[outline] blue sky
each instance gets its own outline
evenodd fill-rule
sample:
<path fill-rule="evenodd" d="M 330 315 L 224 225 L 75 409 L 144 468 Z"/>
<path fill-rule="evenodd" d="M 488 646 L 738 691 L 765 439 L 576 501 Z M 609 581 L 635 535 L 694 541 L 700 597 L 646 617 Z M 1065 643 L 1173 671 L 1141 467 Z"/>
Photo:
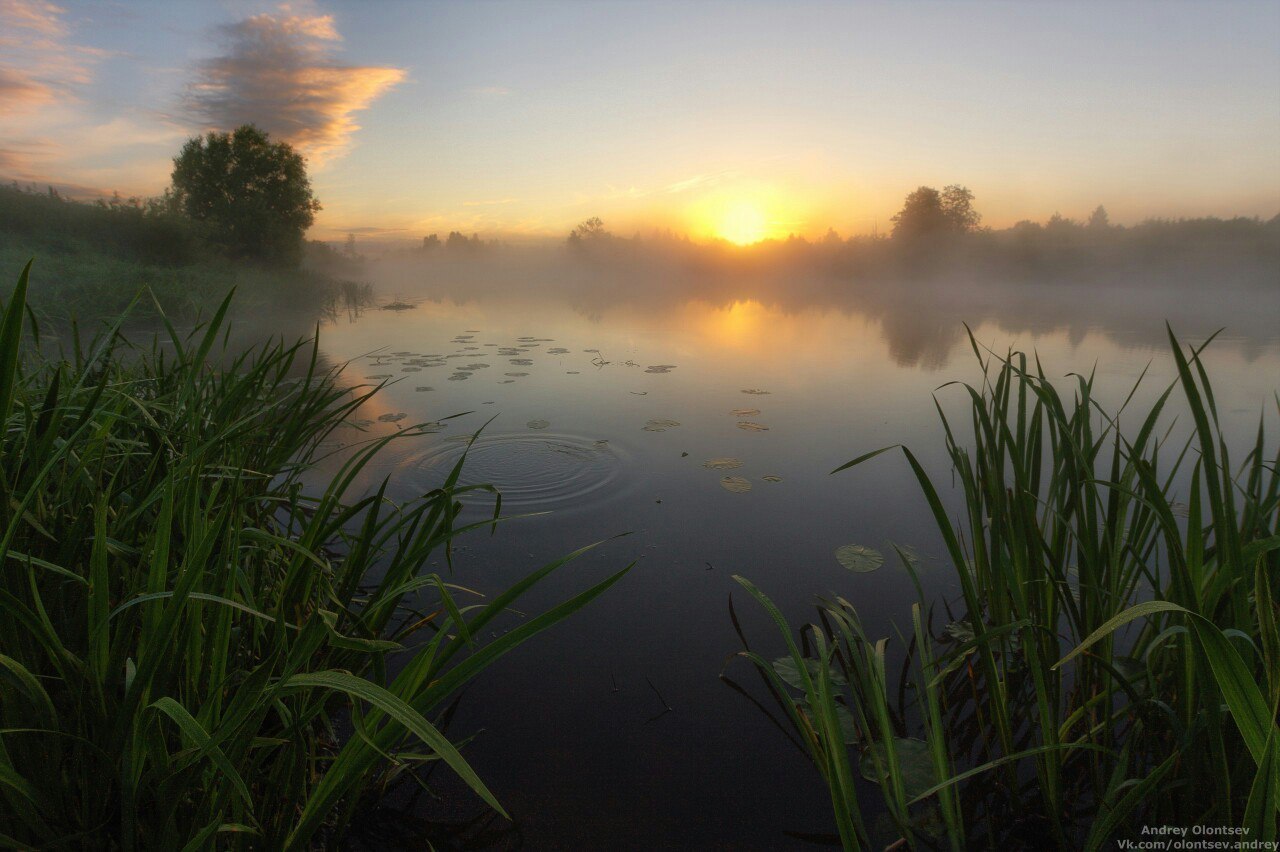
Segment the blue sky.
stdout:
<path fill-rule="evenodd" d="M 1083 218 L 1099 202 L 1120 222 L 1156 215 L 1276 215 L 1280 204 L 1280 3 L 1009 3 L 441 3 L 121 3 L 0 0 L 0 177 L 153 195 L 166 184 L 170 156 L 193 133 L 252 120 L 309 155 L 317 194 L 326 205 L 316 228 L 321 237 L 349 230 L 410 236 L 456 227 L 490 233 L 558 234 L 585 217 L 598 214 L 618 231 L 661 226 L 708 236 L 725 213 L 746 203 L 766 213 L 770 233 L 883 230 L 905 194 L 919 184 L 963 183 L 973 189 L 986 222 L 997 227 L 1054 213 Z"/>

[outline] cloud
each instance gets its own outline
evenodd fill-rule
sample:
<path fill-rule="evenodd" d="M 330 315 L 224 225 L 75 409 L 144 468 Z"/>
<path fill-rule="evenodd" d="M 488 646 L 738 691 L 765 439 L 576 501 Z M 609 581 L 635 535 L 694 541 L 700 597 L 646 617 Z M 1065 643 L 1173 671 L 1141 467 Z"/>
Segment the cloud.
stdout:
<path fill-rule="evenodd" d="M 223 28 L 228 47 L 226 54 L 201 63 L 199 79 L 189 87 L 186 97 L 187 108 L 210 129 L 227 130 L 250 122 L 297 147 L 317 165 L 344 153 L 358 127 L 354 115 L 405 78 L 406 72 L 399 68 L 343 64 L 335 55 L 335 46 L 342 40 L 330 15 L 294 14 L 285 6 L 280 13 L 256 15 Z"/>
<path fill-rule="evenodd" d="M 42 0 L 0 0 L 0 70 L 0 108 L 6 112 L 26 111 L 62 100 L 74 100 L 74 89 L 92 81 L 92 64 L 107 52 L 70 43 L 61 8 Z"/>
<path fill-rule="evenodd" d="M 61 19 L 62 9 L 52 3 L 41 0 L 0 0 L 0 19 L 9 27 L 48 37 L 60 37 L 66 35 L 66 28 Z"/>

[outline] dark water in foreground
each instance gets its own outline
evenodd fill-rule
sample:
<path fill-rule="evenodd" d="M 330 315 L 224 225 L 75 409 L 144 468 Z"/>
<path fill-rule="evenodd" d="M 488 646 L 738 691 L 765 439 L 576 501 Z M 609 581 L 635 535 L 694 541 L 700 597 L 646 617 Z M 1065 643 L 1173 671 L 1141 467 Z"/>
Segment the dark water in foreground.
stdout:
<path fill-rule="evenodd" d="M 466 481 L 495 483 L 504 493 L 504 515 L 546 511 L 459 542 L 455 581 L 490 594 L 542 564 L 579 546 L 625 533 L 556 573 L 520 607 L 536 613 L 635 560 L 631 574 L 587 609 L 498 662 L 466 691 L 449 730 L 455 740 L 479 732 L 464 752 L 516 821 L 487 845 L 541 849 L 810 848 L 794 835 L 833 832 L 826 791 L 807 759 L 756 705 L 719 678 L 722 672 L 767 706 L 769 697 L 746 662 L 730 658 L 741 646 L 728 616 L 730 595 L 752 647 L 771 658 L 783 653 L 778 634 L 730 577 L 743 574 L 775 599 L 794 624 L 809 618 L 815 596 L 838 592 L 860 607 L 871 636 L 896 636 L 894 625 L 908 625 L 912 590 L 906 574 L 888 565 L 873 574 L 850 574 L 832 555 L 842 545 L 910 544 L 922 555 L 930 590 L 945 597 L 955 592 L 925 505 L 901 456 L 893 453 L 834 477 L 828 471 L 863 452 L 900 441 L 912 446 L 945 493 L 949 487 L 933 393 L 951 411 L 963 410 L 960 388 L 937 388 L 952 378 L 976 383 L 981 376 L 960 322 L 968 320 L 978 341 L 1001 351 L 1011 346 L 1038 352 L 1051 377 L 1095 367 L 1102 399 L 1118 403 L 1149 361 L 1153 365 L 1136 406 L 1156 396 L 1174 376 L 1162 321 L 1169 311 L 1191 339 L 1226 324 L 1206 358 L 1227 429 L 1247 441 L 1263 408 L 1275 426 L 1273 391 L 1280 383 L 1280 337 L 1258 318 L 1259 303 L 1151 292 L 1144 301 L 1165 308 L 1125 312 L 1105 299 L 1069 299 L 1071 316 L 1051 310 L 971 315 L 905 303 L 863 311 L 857 305 L 784 307 L 764 299 L 671 300 L 658 307 L 619 300 L 586 308 L 511 294 L 466 300 L 430 295 L 410 311 L 371 310 L 323 329 L 322 348 L 353 383 L 395 379 L 363 414 L 373 435 L 467 411 L 433 436 L 393 443 L 375 475 L 390 475 L 393 495 L 419 493 L 438 485 L 466 445 L 457 439 L 493 419 L 469 454 Z M 483 813 L 483 807 L 443 773 L 435 775 L 440 801 L 424 801 L 417 813 L 456 820 Z"/>

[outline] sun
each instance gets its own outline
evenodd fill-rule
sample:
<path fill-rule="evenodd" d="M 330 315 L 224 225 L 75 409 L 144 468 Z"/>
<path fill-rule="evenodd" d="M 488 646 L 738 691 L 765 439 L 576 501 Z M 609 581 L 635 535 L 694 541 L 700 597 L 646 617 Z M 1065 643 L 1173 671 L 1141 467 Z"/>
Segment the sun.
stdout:
<path fill-rule="evenodd" d="M 730 242 L 740 245 L 746 245 L 758 242 L 765 238 L 768 232 L 769 221 L 763 209 L 752 202 L 738 202 L 727 207 L 721 215 L 716 226 L 716 232 L 718 236 Z"/>

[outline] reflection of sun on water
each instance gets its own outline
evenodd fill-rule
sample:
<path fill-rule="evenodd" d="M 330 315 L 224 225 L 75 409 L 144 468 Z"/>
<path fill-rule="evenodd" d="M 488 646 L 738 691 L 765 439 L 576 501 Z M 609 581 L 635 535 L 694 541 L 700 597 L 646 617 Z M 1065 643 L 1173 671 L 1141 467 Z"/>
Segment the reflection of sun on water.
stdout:
<path fill-rule="evenodd" d="M 717 234 L 724 239 L 739 245 L 755 243 L 765 238 L 768 232 L 768 220 L 764 211 L 758 206 L 749 202 L 739 202 L 729 207 L 723 214 L 717 226 Z"/>
<path fill-rule="evenodd" d="M 706 324 L 706 336 L 719 347 L 746 348 L 760 347 L 761 324 L 769 312 L 760 302 L 753 300 L 735 302 L 727 308 L 717 308 L 708 313 Z"/>

